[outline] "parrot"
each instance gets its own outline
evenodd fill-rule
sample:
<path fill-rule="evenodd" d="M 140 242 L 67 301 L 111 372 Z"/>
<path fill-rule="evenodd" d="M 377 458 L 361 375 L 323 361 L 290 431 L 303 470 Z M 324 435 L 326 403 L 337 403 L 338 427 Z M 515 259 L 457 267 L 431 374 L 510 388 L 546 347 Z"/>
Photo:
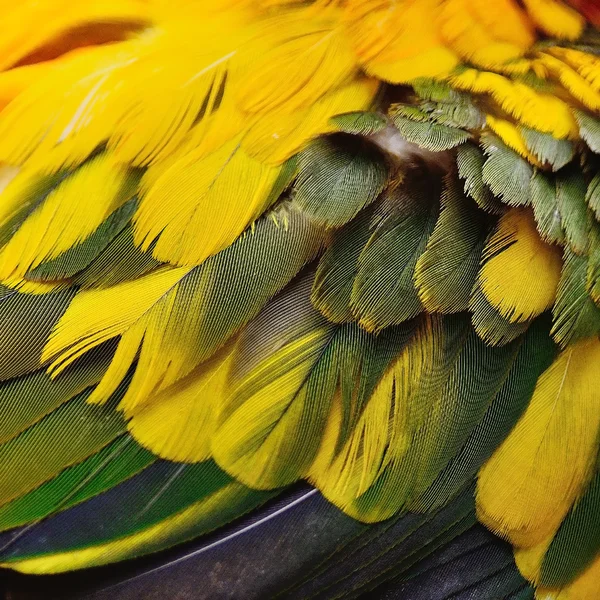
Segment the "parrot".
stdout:
<path fill-rule="evenodd" d="M 413 600 L 597 600 L 600 596 L 600 0 L 0 0 L 0 580 L 8 599 L 178 599 L 359 598 Z"/>

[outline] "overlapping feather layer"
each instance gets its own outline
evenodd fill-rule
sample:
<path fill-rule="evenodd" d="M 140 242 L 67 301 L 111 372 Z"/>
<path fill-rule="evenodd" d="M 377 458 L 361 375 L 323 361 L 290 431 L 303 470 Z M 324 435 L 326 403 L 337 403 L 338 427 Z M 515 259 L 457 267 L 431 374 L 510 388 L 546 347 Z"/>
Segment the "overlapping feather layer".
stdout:
<path fill-rule="evenodd" d="M 594 2 L 445 0 L 191 1 L 134 0 L 127 2 L 36 3 L 7 8 L 0 29 L 0 282 L 0 527 L 0 561 L 24 572 L 54 572 L 100 564 L 159 550 L 224 524 L 300 478 L 307 479 L 340 508 L 360 521 L 377 522 L 405 511 L 436 511 L 478 479 L 476 501 L 479 520 L 514 544 L 518 565 L 544 598 L 581 599 L 599 596 L 598 476 L 600 329 L 600 36 Z M 82 527 L 83 516 L 94 513 L 95 521 Z"/>

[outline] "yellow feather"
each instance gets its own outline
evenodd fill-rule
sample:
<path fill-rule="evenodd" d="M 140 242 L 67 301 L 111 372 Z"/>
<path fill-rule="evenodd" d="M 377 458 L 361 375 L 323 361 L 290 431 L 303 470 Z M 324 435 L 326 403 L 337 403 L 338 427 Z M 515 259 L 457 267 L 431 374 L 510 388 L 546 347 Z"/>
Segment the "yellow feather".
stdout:
<path fill-rule="evenodd" d="M 492 3 L 486 0 L 446 0 L 439 9 L 439 20 L 441 32 L 448 45 L 464 59 L 481 66 L 491 68 L 519 57 L 530 47 L 534 40 L 533 32 L 523 13 L 511 0 L 497 0 Z"/>
<path fill-rule="evenodd" d="M 127 341 L 128 346 L 141 344 L 135 373 L 127 390 L 118 407 L 125 411 L 133 409 L 152 395 L 165 389 L 193 370 L 200 361 L 195 343 L 195 336 L 203 321 L 197 317 L 205 311 L 204 300 L 206 291 L 213 284 L 212 269 L 203 269 L 193 297 L 185 296 L 185 291 L 181 292 L 185 299 L 182 306 L 182 297 L 178 295 L 180 285 L 175 286 L 157 302 L 147 314 L 145 322 L 141 326 L 143 330 L 143 341 L 137 342 L 136 338 Z"/>
<path fill-rule="evenodd" d="M 210 441 L 216 429 L 219 410 L 233 356 L 233 344 L 229 343 L 209 360 L 201 364 L 190 374 L 158 394 L 152 396 L 145 402 L 125 412 L 125 416 L 130 418 L 127 428 L 140 444 L 162 458 L 180 462 L 200 462 L 211 458 Z"/>
<path fill-rule="evenodd" d="M 600 92 L 592 87 L 589 82 L 574 69 L 553 56 L 544 53 L 540 53 L 539 62 L 544 65 L 550 74 L 557 79 L 566 90 L 575 98 L 588 108 L 594 111 L 600 108 Z"/>
<path fill-rule="evenodd" d="M 486 115 L 486 123 L 489 128 L 499 136 L 506 145 L 528 160 L 532 165 L 541 166 L 540 162 L 530 153 L 521 134 L 516 126 L 510 121 L 490 115 Z"/>
<path fill-rule="evenodd" d="M 64 167 L 74 167 L 87 158 L 107 136 L 114 126 L 118 114 L 108 102 L 114 98 L 112 91 L 118 80 L 119 71 L 139 54 L 141 40 L 132 40 L 127 42 L 96 48 L 92 51 L 74 53 L 48 72 L 46 76 L 24 90 L 3 112 L 0 121 L 0 160 L 13 164 L 22 164 L 27 161 L 31 169 L 52 173 Z"/>
<path fill-rule="evenodd" d="M 539 579 L 542 562 L 556 532 L 556 528 L 552 532 L 534 546 L 522 548 L 514 547 L 514 554 L 515 562 L 522 575 L 532 582 L 537 583 Z"/>
<path fill-rule="evenodd" d="M 19 167 L 11 165 L 4 164 L 0 166 L 0 193 L 4 193 L 4 191 L 12 181 L 16 178 L 20 171 Z"/>
<path fill-rule="evenodd" d="M 282 12 L 262 24 L 252 45 L 256 58 L 252 70 L 241 83 L 237 98 L 242 110 L 249 113 L 266 113 L 276 109 L 288 112 L 312 105 L 323 94 L 345 82 L 356 73 L 356 62 L 338 17 L 338 11 L 325 13 L 322 18 L 305 10 Z"/>
<path fill-rule="evenodd" d="M 444 46 L 436 26 L 436 18 L 439 11 L 439 0 L 425 0 L 391 3 L 385 0 L 375 0 L 370 2 L 356 2 L 348 4 L 344 16 L 351 42 L 366 72 L 381 79 L 396 83 L 406 83 L 417 77 L 439 77 L 447 75 L 456 65 L 458 60 L 455 54 Z"/>
<path fill-rule="evenodd" d="M 441 324 L 436 318 L 427 318 L 421 325 L 413 337 L 385 374 L 369 399 L 354 428 L 339 447 L 339 419 L 335 412 L 330 418 L 319 453 L 308 474 L 309 480 L 321 490 L 325 497 L 354 518 L 367 522 L 376 522 L 390 517 L 405 505 L 407 499 L 398 490 L 405 491 L 406 476 L 418 477 L 418 457 L 423 449 L 419 434 L 430 416 L 424 406 L 431 406 L 424 399 L 437 396 L 443 382 L 437 375 L 443 356 L 444 345 Z M 384 480 L 377 480 L 387 470 Z M 377 492 L 369 494 L 373 485 Z"/>
<path fill-rule="evenodd" d="M 555 0 L 523 0 L 530 16 L 538 27 L 545 33 L 553 37 L 570 40 L 576 40 L 581 34 L 585 26 L 585 19 L 574 10 L 567 6 L 562 2 Z"/>
<path fill-rule="evenodd" d="M 376 58 L 379 54 L 395 44 L 404 28 L 403 26 L 402 13 L 408 8 L 405 2 L 390 3 L 389 0 L 364 0 L 360 2 L 350 1 L 345 3 L 342 18 L 347 30 L 352 47 L 361 64 L 367 63 Z"/>
<path fill-rule="evenodd" d="M 366 70 L 371 75 L 392 83 L 408 83 L 417 78 L 434 78 L 443 77 L 449 74 L 458 63 L 455 53 L 440 45 L 424 51 L 416 56 L 408 58 L 400 58 L 387 62 L 373 62 L 368 65 Z"/>
<path fill-rule="evenodd" d="M 554 47 L 547 50 L 546 53 L 554 56 L 577 71 L 590 85 L 595 92 L 600 92 L 600 59 L 598 56 L 581 51 L 569 48 Z"/>
<path fill-rule="evenodd" d="M 596 338 L 580 342 L 563 351 L 539 379 L 529 406 L 513 430 L 480 471 L 477 492 L 477 517 L 487 526 L 520 547 L 530 547 L 540 543 L 557 528 L 587 482 L 595 463 L 600 422 L 600 389 L 597 384 L 597 366 L 600 360 L 600 341 Z"/>
<path fill-rule="evenodd" d="M 273 462 L 291 436 L 297 436 L 302 430 L 302 420 L 306 411 L 307 389 L 303 384 L 313 367 L 316 359 L 331 336 L 330 327 L 324 324 L 291 341 L 263 360 L 247 374 L 237 379 L 233 378 L 227 392 L 221 424 L 212 440 L 212 452 L 219 465 L 241 482 L 256 489 L 271 489 L 282 485 L 281 474 L 273 471 Z"/>
<path fill-rule="evenodd" d="M 330 408 L 325 425 L 319 447 L 314 460 L 306 476 L 313 480 L 319 478 L 321 473 L 325 473 L 330 466 L 335 456 L 335 452 L 340 438 L 343 416 L 343 408 L 340 390 L 337 388 L 332 399 Z"/>
<path fill-rule="evenodd" d="M 231 89 L 236 87 L 242 74 L 251 69 L 246 43 L 253 27 L 236 13 L 225 13 L 216 17 L 186 23 L 181 20 L 165 25 L 165 32 L 156 37 L 136 62 L 126 67 L 121 76 L 121 87 L 112 93 L 118 98 L 119 117 L 110 133 L 108 148 L 114 152 L 115 159 L 141 166 L 151 164 L 167 157 L 185 141 L 189 132 L 193 130 L 195 139 L 205 135 L 210 126 L 214 127 L 214 112 L 221 113 L 219 123 L 230 120 L 234 111 Z"/>
<path fill-rule="evenodd" d="M 494 233 L 488 242 L 484 254 L 485 262 L 480 270 L 479 279 L 482 291 L 487 299 L 505 318 L 513 322 L 524 322 L 542 313 L 553 305 L 560 276 L 562 265 L 560 249 L 543 242 L 538 234 L 531 212 L 526 209 L 512 209 L 501 218 Z"/>
<path fill-rule="evenodd" d="M 77 164 L 108 138 L 108 148 L 115 153 L 115 159 L 137 165 L 146 165 L 166 157 L 182 144 L 192 129 L 205 131 L 205 124 L 216 112 L 225 112 L 220 122 L 231 117 L 230 86 L 236 86 L 241 72 L 247 73 L 252 51 L 244 46 L 254 29 L 239 12 L 219 14 L 197 20 L 185 20 L 185 11 L 162 25 L 126 42 L 71 53 L 53 65 L 47 76 L 25 90 L 4 112 L 0 129 L 4 134 L 0 144 L 0 154 L 7 162 L 20 163 L 27 161 L 39 169 L 50 171 Z"/>
<path fill-rule="evenodd" d="M 290 113 L 277 113 L 264 116 L 246 133 L 242 140 L 242 147 L 248 155 L 262 162 L 278 164 L 284 161 L 297 152 L 313 137 L 333 131 L 330 121 L 331 117 L 338 114 L 368 109 L 371 105 L 378 88 L 378 82 L 373 79 L 360 78 L 325 95 L 309 108 Z"/>
<path fill-rule="evenodd" d="M 6 106 L 18 95 L 53 68 L 53 62 L 46 62 L 24 66 L 0 73 L 0 111 Z"/>
<path fill-rule="evenodd" d="M 500 107 L 516 120 L 522 124 L 546 133 L 550 133 L 560 139 L 568 137 L 576 138 L 578 134 L 578 127 L 568 104 L 557 97 L 546 93 L 537 92 L 523 83 L 516 82 L 495 73 L 478 71 L 474 69 L 467 69 L 459 74 L 450 78 L 450 83 L 456 88 L 478 94 L 489 94 Z"/>
<path fill-rule="evenodd" d="M 44 349 L 42 362 L 53 360 L 49 370 L 55 375 L 59 373 L 78 356 L 101 343 L 124 333 L 142 317 L 189 272 L 189 268 L 163 268 L 146 276 L 105 289 L 81 291 L 76 295 L 66 312 L 55 326 Z"/>
<path fill-rule="evenodd" d="M 152 253 L 159 260 L 180 265 L 196 265 L 228 246 L 266 209 L 269 193 L 280 171 L 280 167 L 267 165 L 248 156 L 240 146 L 240 141 L 236 138 L 215 152 L 199 160 L 196 151 L 184 156 L 165 168 L 160 163 L 149 169 L 145 186 L 147 190 L 142 199 L 135 217 L 135 240 L 146 251 L 154 244 Z"/>
<path fill-rule="evenodd" d="M 47 282 L 49 283 L 43 282 L 32 281 L 18 277 L 13 277 L 2 280 L 0 283 L 5 286 L 17 290 L 22 293 L 38 295 L 44 294 L 58 290 L 67 286 L 68 282 L 63 281 Z"/>
<path fill-rule="evenodd" d="M 99 155 L 83 165 L 51 191 L 43 202 L 23 223 L 0 253 L 0 279 L 24 276 L 27 271 L 50 259 L 55 258 L 70 248 L 82 242 L 94 232 L 101 223 L 135 193 L 136 178 L 128 174 L 126 170 L 118 167 L 105 155 Z M 23 171 L 22 176 L 27 184 L 30 179 L 29 174 Z M 11 186 L 17 188 L 21 182 L 14 179 Z M 10 205 L 14 196 L 7 190 Z"/>

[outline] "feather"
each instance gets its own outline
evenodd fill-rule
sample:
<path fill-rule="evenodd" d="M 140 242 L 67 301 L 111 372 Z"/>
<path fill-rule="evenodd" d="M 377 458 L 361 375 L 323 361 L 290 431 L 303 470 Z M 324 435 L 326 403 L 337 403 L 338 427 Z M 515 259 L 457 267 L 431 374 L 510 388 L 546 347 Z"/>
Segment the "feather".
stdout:
<path fill-rule="evenodd" d="M 178 462 L 200 462 L 211 458 L 210 442 L 216 431 L 221 405 L 225 399 L 225 389 L 234 353 L 230 342 L 209 359 L 201 364 L 188 375 L 129 410 L 128 429 L 137 442 L 162 458 Z"/>
<path fill-rule="evenodd" d="M 592 151 L 596 153 L 600 153 L 600 123 L 598 119 L 588 113 L 581 110 L 575 110 L 574 112 L 579 129 L 579 134 Z"/>
<path fill-rule="evenodd" d="M 293 188 L 295 199 L 301 209 L 317 221 L 329 227 L 339 227 L 354 217 L 357 213 L 375 200 L 383 189 L 388 175 L 387 165 L 381 152 L 376 146 L 350 136 L 337 135 L 313 142 L 298 157 L 298 177 Z"/>
<path fill-rule="evenodd" d="M 358 111 L 353 112 L 349 112 L 334 116 L 329 120 L 333 125 L 341 131 L 346 133 L 358 135 L 369 135 L 374 134 L 384 129 L 387 124 L 385 118 L 377 112 Z"/>
<path fill-rule="evenodd" d="M 538 165 L 538 161 L 529 151 L 521 129 L 509 120 L 498 118 L 487 114 L 486 125 L 501 141 L 505 146 L 527 160 L 531 164 Z M 506 193 L 506 182 L 500 188 L 496 181 L 497 175 L 493 171 L 502 174 L 502 168 L 497 168 L 489 158 L 486 162 L 487 167 L 484 176 L 488 178 L 488 183 L 496 195 L 503 197 L 507 203 L 516 203 L 514 199 L 515 194 Z M 499 164 L 510 159 L 503 156 L 503 145 L 492 142 L 487 138 L 483 138 L 484 146 L 489 157 L 494 159 Z M 524 169 L 516 157 L 511 159 L 515 165 L 515 171 L 525 171 L 524 179 L 530 174 L 530 168 Z M 505 153 L 510 156 L 510 152 Z"/>
<path fill-rule="evenodd" d="M 487 343 L 493 345 L 504 345 L 516 339 L 529 329 L 531 320 L 512 321 L 502 316 L 498 309 L 490 303 L 482 289 L 481 282 L 477 281 L 471 293 L 471 298 L 469 302 L 469 308 L 472 313 L 471 317 L 473 328 L 482 339 Z"/>
<path fill-rule="evenodd" d="M 125 430 L 125 424 L 121 416 L 115 411 L 115 400 L 103 407 L 93 406 L 86 402 L 90 390 L 77 395 L 70 401 L 60 405 L 44 418 L 31 426 L 18 436 L 14 437 L 0 445 L 0 480 L 2 484 L 0 499 L 2 504 L 30 491 L 59 473 L 62 469 L 83 460 L 109 443 Z M 59 445 L 55 443 L 56 436 L 68 428 L 76 418 L 78 425 L 70 444 Z M 44 456 L 44 461 L 35 460 L 40 456 Z"/>
<path fill-rule="evenodd" d="M 83 289 L 105 287 L 110 287 L 139 277 L 159 267 L 161 263 L 155 260 L 150 253 L 142 252 L 134 243 L 133 228 L 127 224 L 113 239 L 84 269 L 73 277 L 73 283 Z M 76 256 L 78 262 L 81 255 L 76 247 L 57 259 L 58 264 L 62 266 L 61 258 Z M 98 235 L 99 228 L 95 234 Z"/>
<path fill-rule="evenodd" d="M 352 321 L 354 317 L 351 308 L 352 291 L 358 270 L 358 262 L 361 252 L 371 236 L 370 226 L 373 215 L 373 207 L 362 211 L 351 221 L 334 233 L 333 238 L 320 259 L 315 276 L 311 298 L 313 305 L 329 320 L 338 323 Z"/>
<path fill-rule="evenodd" d="M 213 597 L 215 593 L 232 600 L 240 596 L 255 600 L 283 593 L 291 599 L 311 597 L 332 598 L 341 595 L 352 599 L 368 592 L 374 598 L 390 598 L 389 594 L 413 590 L 425 583 L 424 594 L 432 593 L 429 577 L 438 582 L 450 570 L 466 574 L 470 571 L 468 586 L 489 586 L 490 572 L 500 568 L 503 577 L 492 578 L 499 589 L 505 589 L 506 593 L 523 588 L 524 583 L 511 563 L 508 548 L 474 524 L 471 509 L 466 496 L 431 518 L 413 514 L 379 525 L 368 527 L 351 519 L 329 504 L 315 490 L 302 486 L 285 494 L 217 534 L 207 536 L 183 549 L 170 551 L 161 561 L 151 559 L 120 570 L 97 569 L 93 576 L 88 572 L 36 578 L 31 584 L 22 578 L 7 581 L 8 589 L 15 593 L 27 590 L 33 600 L 38 598 L 72 600 L 82 595 L 95 600 L 139 600 L 158 594 L 186 594 L 202 600 Z M 450 598 L 461 586 L 453 576 L 439 590 L 438 600 Z M 514 587 L 507 587 L 511 578 Z"/>
<path fill-rule="evenodd" d="M 391 184 L 373 218 L 373 232 L 358 258 L 358 266 L 351 297 L 351 309 L 361 325 L 370 331 L 377 331 L 387 326 L 398 324 L 419 314 L 423 310 L 414 282 L 415 267 L 426 246 L 438 216 L 441 182 L 424 167 L 413 169 L 401 185 Z"/>
<path fill-rule="evenodd" d="M 349 3 L 346 9 L 345 19 L 348 25 L 350 40 L 361 64 L 368 74 L 395 83 L 406 83 L 418 77 L 442 77 L 452 71 L 458 61 L 453 51 L 443 46 L 443 40 L 435 25 L 438 9 L 436 0 L 422 0 L 417 3 L 406 3 L 391 5 L 383 0 L 361 4 L 357 2 Z"/>
<path fill-rule="evenodd" d="M 211 462 L 207 462 L 191 465 L 157 462 L 109 491 L 71 508 L 17 537 L 3 554 L 2 563 L 27 573 L 55 573 L 87 566 L 93 566 L 167 548 L 180 539 L 188 539 L 215 528 L 267 500 L 272 494 L 251 491 L 232 480 Z M 122 511 L 119 518 L 115 518 L 114 503 L 118 499 L 129 507 L 129 511 Z"/>
<path fill-rule="evenodd" d="M 238 96 L 241 109 L 249 113 L 264 113 L 275 109 L 290 112 L 311 104 L 326 92 L 350 79 L 356 68 L 354 58 L 343 30 L 335 19 L 325 16 L 307 21 L 305 11 L 299 10 L 286 12 L 265 22 L 256 34 L 260 41 L 258 48 L 260 53 L 251 75 L 247 75 L 240 85 Z"/>
<path fill-rule="evenodd" d="M 131 199 L 111 213 L 97 228 L 94 232 L 81 242 L 70 247 L 65 251 L 59 254 L 54 258 L 44 261 L 29 271 L 26 275 L 28 280 L 41 281 L 61 281 L 75 276 L 89 266 L 127 226 L 136 208 L 136 199 Z"/>
<path fill-rule="evenodd" d="M 581 493 L 590 476 L 596 456 L 596 441 L 600 424 L 600 413 L 595 409 L 598 401 L 595 383 L 595 362 L 600 356 L 600 344 L 596 338 L 579 342 L 564 350 L 540 378 L 530 404 L 516 426 L 479 473 L 477 495 L 478 517 L 489 527 L 521 546 L 530 547 L 541 541 L 556 528 Z"/>
<path fill-rule="evenodd" d="M 268 206 L 269 193 L 281 169 L 263 164 L 248 156 L 240 147 L 238 139 L 234 139 L 220 149 L 201 160 L 196 152 L 186 155 L 165 169 L 160 164 L 155 167 L 161 173 L 157 175 L 150 169 L 147 176 L 152 183 L 142 185 L 148 188 L 142 198 L 134 219 L 135 241 L 146 251 L 152 246 L 152 254 L 156 259 L 179 265 L 196 265 L 230 245 Z"/>
<path fill-rule="evenodd" d="M 421 302 L 429 312 L 449 313 L 467 310 L 471 291 L 475 283 L 488 229 L 486 220 L 466 198 L 457 179 L 450 174 L 445 181 L 444 191 L 441 198 L 442 209 L 424 253 L 418 259 L 415 270 L 415 281 Z"/>
<path fill-rule="evenodd" d="M 568 105 L 558 97 L 545 93 L 538 92 L 520 82 L 515 82 L 498 74 L 489 72 L 481 72 L 474 69 L 467 69 L 451 78 L 451 84 L 460 90 L 489 95 L 504 111 L 524 125 L 543 132 L 549 133 L 560 140 L 576 133 L 577 129 L 574 117 Z"/>
<path fill-rule="evenodd" d="M 531 165 L 496 137 L 490 134 L 482 136 L 481 140 L 486 158 L 482 171 L 483 182 L 487 185 L 494 195 L 510 206 L 522 206 L 530 204 L 529 191 L 529 182 L 533 173 Z"/>
<path fill-rule="evenodd" d="M 408 141 L 433 152 L 438 152 L 451 149 L 467 141 L 470 137 L 469 133 L 461 129 L 443 124 L 430 121 L 426 113 L 412 107 L 403 107 L 399 105 L 393 105 L 390 109 L 390 116 L 395 126 Z"/>
<path fill-rule="evenodd" d="M 57 54 L 64 41 L 60 38 L 64 36 L 73 45 L 90 43 L 90 38 L 99 43 L 122 39 L 126 34 L 139 28 L 148 22 L 148 15 L 144 2 L 137 0 L 127 0 L 123 3 L 112 0 L 101 0 L 100 2 L 86 3 L 74 6 L 65 1 L 37 3 L 27 2 L 19 6 L 6 4 L 2 5 L 3 17 L 0 38 L 2 42 L 0 49 L 1 60 L 0 65 L 1 70 L 17 64 L 43 60 Z M 106 27 L 104 30 L 96 26 L 101 23 L 111 24 L 117 28 Z M 74 35 L 72 41 L 67 38 L 69 34 Z M 77 34 L 79 28 L 79 41 Z"/>
<path fill-rule="evenodd" d="M 77 361 L 55 381 L 41 369 L 0 383 L 0 413 L 2 417 L 2 423 L 0 427 L 0 442 L 6 442 L 43 418 L 67 401 L 81 393 L 101 379 L 109 363 L 110 357 L 110 348 L 101 346 Z M 36 399 L 33 403 L 30 398 Z"/>
<path fill-rule="evenodd" d="M 411 498 L 412 487 L 417 474 L 411 467 L 415 466 L 415 460 L 423 451 L 419 436 L 419 429 L 425 426 L 428 411 L 440 392 L 457 352 L 456 347 L 461 331 L 458 323 L 443 322 L 439 319 L 429 318 L 422 320 L 417 330 L 388 370 L 368 399 L 364 409 L 351 434 L 345 436 L 339 425 L 337 435 L 328 436 L 326 445 L 319 452 L 332 457 L 327 461 L 319 460 L 311 478 L 329 500 L 341 507 L 352 516 L 369 523 L 388 518 L 406 505 Z"/>
<path fill-rule="evenodd" d="M 129 176 L 127 172 L 117 168 L 106 156 L 100 155 L 81 166 L 74 174 L 68 176 L 49 192 L 42 203 L 27 217 L 2 250 L 0 254 L 0 278 L 21 277 L 47 260 L 55 259 L 69 249 L 82 243 L 89 238 L 108 216 L 132 197 L 135 187 L 135 176 Z M 87 194 L 87 203 L 81 203 L 82 194 Z M 19 184 L 13 179 L 14 186 Z"/>
<path fill-rule="evenodd" d="M 135 375 L 121 405 L 123 409 L 133 408 L 152 393 L 160 391 L 189 373 L 218 349 L 243 325 L 308 262 L 314 257 L 320 246 L 319 229 L 290 204 L 280 206 L 258 223 L 254 231 L 248 231 L 232 246 L 195 269 L 185 267 L 161 269 L 136 280 L 105 289 L 81 291 L 51 336 L 44 352 L 45 359 L 52 359 L 51 371 L 57 374 L 77 356 L 105 340 L 118 335 L 122 336 L 111 366 L 90 401 L 101 402 L 114 390 L 140 351 Z M 115 299 L 131 295 L 132 303 L 126 304 Z M 286 268 L 282 268 L 281 256 L 287 256 Z M 246 273 L 246 280 L 239 278 L 240 273 Z M 256 272 L 262 272 L 262 278 L 255 277 Z M 101 310 L 107 302 L 110 309 Z"/>
<path fill-rule="evenodd" d="M 0 380 L 6 380 L 35 371 L 41 366 L 44 346 L 45 342 L 56 323 L 66 311 L 74 295 L 74 290 L 70 289 L 47 294 L 37 295 L 21 293 L 5 288 L 0 288 L 0 330 L 4 333 L 0 338 Z M 24 339 L 29 340 L 28 344 L 22 344 Z"/>
<path fill-rule="evenodd" d="M 532 207 L 537 229 L 540 236 L 545 242 L 552 243 L 559 243 L 564 244 L 565 239 L 565 235 L 557 200 L 556 179 L 550 175 L 546 174 L 540 170 L 536 170 L 530 181 L 530 194 Z"/>
<path fill-rule="evenodd" d="M 502 0 L 491 7 L 481 0 L 467 2 L 463 0 L 451 0 L 444 4 L 440 12 L 440 26 L 442 34 L 450 47 L 468 61 L 489 68 L 519 57 L 533 42 L 531 27 L 524 15 L 514 3 L 509 0 Z"/>
<path fill-rule="evenodd" d="M 573 251 L 578 254 L 583 254 L 588 249 L 589 221 L 587 205 L 585 200 L 586 186 L 583 176 L 575 166 L 562 171 L 556 178 L 556 200 L 567 242 Z"/>
<path fill-rule="evenodd" d="M 487 242 L 484 252 L 484 262 L 477 279 L 486 298 L 499 312 L 502 316 L 512 322 L 522 322 L 540 314 L 552 306 L 554 302 L 562 265 L 560 254 L 555 248 L 544 243 L 538 236 L 531 213 L 523 209 L 513 209 L 500 219 L 498 226 Z M 534 287 L 529 284 L 535 278 L 540 284 Z"/>
<path fill-rule="evenodd" d="M 543 31 L 551 36 L 571 40 L 577 39 L 580 36 L 586 21 L 574 10 L 555 0 L 524 0 L 524 3 L 530 15 L 534 21 Z"/>
<path fill-rule="evenodd" d="M 430 487 L 418 500 L 416 506 L 420 510 L 428 510 L 441 506 L 467 485 L 471 478 L 490 457 L 498 446 L 511 430 L 526 408 L 534 391 L 538 377 L 551 363 L 555 356 L 555 346 L 549 334 L 549 325 L 543 317 L 534 322 L 518 342 L 516 355 L 503 383 L 477 424 L 472 429 L 462 448 L 440 472 Z"/>
<path fill-rule="evenodd" d="M 483 179 L 483 167 L 485 163 L 485 156 L 478 146 L 472 143 L 466 143 L 458 146 L 456 154 L 456 163 L 459 177 L 464 181 L 464 190 L 466 194 L 474 200 L 480 208 L 492 214 L 501 214 L 505 211 L 505 207 L 499 200 L 495 198 L 492 192 Z"/>
<path fill-rule="evenodd" d="M 80 576 L 64 574 L 41 595 L 113 597 L 113 582 L 126 597 L 161 596 L 425 599 L 507 598 L 594 598 L 598 595 L 596 506 L 600 425 L 595 380 L 599 356 L 600 259 L 599 188 L 600 19 L 587 0 L 218 0 L 140 0 L 84 2 L 75 7 L 47 0 L 11 5 L 5 0 L 0 30 L 0 214 L 0 568 L 24 573 L 7 581 L 27 581 L 27 575 L 87 570 Z M 512 543 L 522 578 L 513 567 L 506 544 L 475 528 L 476 518 Z M 128 560 L 113 574 L 104 567 Z"/>
<path fill-rule="evenodd" d="M 333 120 L 337 114 L 369 108 L 372 104 L 378 89 L 377 80 L 361 77 L 333 89 L 325 94 L 311 105 L 289 113 L 285 112 L 264 115 L 249 127 L 241 141 L 242 148 L 253 158 L 272 164 L 279 164 L 304 148 L 310 140 L 318 135 L 336 131 L 338 128 Z"/>
<path fill-rule="evenodd" d="M 326 418 L 337 410 L 336 403 L 343 402 L 341 421 L 348 428 L 360 410 L 361 399 L 376 382 L 395 348 L 403 343 L 406 335 L 401 332 L 386 336 L 379 342 L 354 325 L 336 326 L 328 322 L 311 307 L 309 296 L 312 279 L 308 278 L 300 282 L 269 305 L 241 335 L 237 352 L 220 418 L 221 423 L 211 443 L 215 459 L 226 470 L 253 488 L 279 487 L 304 475 L 316 458 L 322 438 L 327 435 L 325 428 Z M 275 329 L 270 325 L 275 322 L 281 322 Z M 340 397 L 335 396 L 339 385 Z"/>
<path fill-rule="evenodd" d="M 575 147 L 571 141 L 562 139 L 557 139 L 549 134 L 540 132 L 527 127 L 521 126 L 519 132 L 523 138 L 529 152 L 539 161 L 543 164 L 549 164 L 553 171 L 557 171 L 566 165 L 574 158 L 575 152 Z"/>
<path fill-rule="evenodd" d="M 553 311 L 554 323 L 552 333 L 557 342 L 564 347 L 568 345 L 600 333 L 600 310 L 589 295 L 586 289 L 586 279 L 588 268 L 588 259 L 584 256 L 577 256 L 569 248 L 565 248 L 562 272 L 557 291 L 557 296 Z"/>

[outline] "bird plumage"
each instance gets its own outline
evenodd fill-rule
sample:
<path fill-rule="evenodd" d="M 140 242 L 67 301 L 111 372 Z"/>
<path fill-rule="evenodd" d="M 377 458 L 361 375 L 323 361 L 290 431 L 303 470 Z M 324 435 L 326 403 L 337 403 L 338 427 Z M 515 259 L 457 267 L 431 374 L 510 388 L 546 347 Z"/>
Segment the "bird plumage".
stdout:
<path fill-rule="evenodd" d="M 0 170 L 0 528 L 0 564 L 25 573 L 59 573 L 151 554 L 206 534 L 269 502 L 285 488 L 305 479 L 353 520 L 374 524 L 408 514 L 441 515 L 460 498 L 467 512 L 513 545 L 517 566 L 543 599 L 582 600 L 600 595 L 597 472 L 600 408 L 596 381 L 600 360 L 600 9 L 595 1 L 369 0 L 176 0 L 78 3 L 44 2 L 0 6 Z"/>

